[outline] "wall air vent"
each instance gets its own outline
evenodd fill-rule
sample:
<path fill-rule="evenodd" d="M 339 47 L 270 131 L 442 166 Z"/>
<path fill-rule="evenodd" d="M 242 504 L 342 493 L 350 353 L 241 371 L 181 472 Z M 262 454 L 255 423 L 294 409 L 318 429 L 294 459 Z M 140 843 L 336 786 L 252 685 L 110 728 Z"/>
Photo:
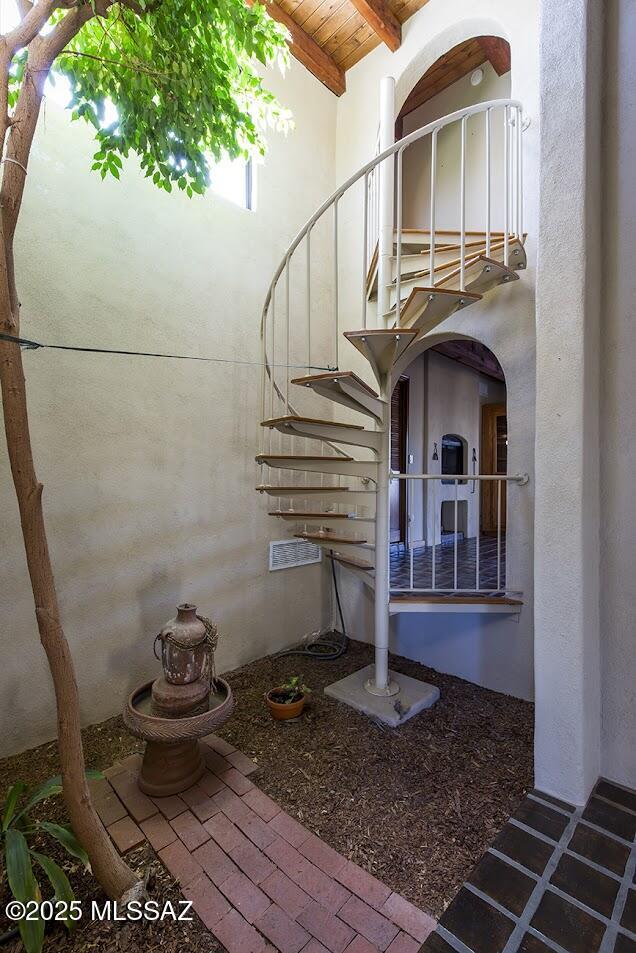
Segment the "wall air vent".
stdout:
<path fill-rule="evenodd" d="M 287 539 L 280 541 L 274 541 L 269 543 L 269 570 L 271 571 L 313 564 L 321 562 L 322 556 L 322 551 L 321 547 L 303 539 Z"/>

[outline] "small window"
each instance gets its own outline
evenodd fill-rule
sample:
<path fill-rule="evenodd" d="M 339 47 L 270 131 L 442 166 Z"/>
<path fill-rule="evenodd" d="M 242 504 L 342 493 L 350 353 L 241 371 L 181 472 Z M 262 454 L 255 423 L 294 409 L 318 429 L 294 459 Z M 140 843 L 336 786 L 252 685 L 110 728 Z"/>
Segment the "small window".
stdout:
<path fill-rule="evenodd" d="M 452 434 L 445 434 L 442 438 L 442 460 L 441 473 L 447 475 L 460 475 L 466 472 L 465 454 L 466 442 L 459 436 Z M 454 480 L 443 480 L 442 484 L 453 484 Z"/>
<path fill-rule="evenodd" d="M 249 211 L 254 208 L 254 172 L 252 158 L 246 160 L 242 158 L 232 160 L 225 158 L 211 165 L 210 174 L 210 187 L 218 195 Z"/>

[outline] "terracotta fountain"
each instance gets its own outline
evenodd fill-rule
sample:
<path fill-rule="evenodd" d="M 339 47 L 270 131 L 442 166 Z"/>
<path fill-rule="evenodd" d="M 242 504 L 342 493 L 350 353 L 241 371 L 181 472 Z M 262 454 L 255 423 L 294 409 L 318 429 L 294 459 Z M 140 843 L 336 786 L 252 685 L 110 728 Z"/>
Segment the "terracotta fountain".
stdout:
<path fill-rule="evenodd" d="M 163 675 L 139 687 L 129 697 L 123 713 L 124 721 L 131 733 L 145 740 L 146 746 L 138 783 L 142 792 L 155 797 L 169 796 L 185 790 L 199 780 L 206 768 L 198 739 L 221 727 L 230 716 L 234 707 L 234 699 L 228 683 L 214 674 L 214 654 L 217 638 L 216 627 L 208 620 L 198 615 L 196 605 L 184 604 L 177 607 L 177 616 L 166 624 L 155 640 L 155 651 L 160 642 Z"/>

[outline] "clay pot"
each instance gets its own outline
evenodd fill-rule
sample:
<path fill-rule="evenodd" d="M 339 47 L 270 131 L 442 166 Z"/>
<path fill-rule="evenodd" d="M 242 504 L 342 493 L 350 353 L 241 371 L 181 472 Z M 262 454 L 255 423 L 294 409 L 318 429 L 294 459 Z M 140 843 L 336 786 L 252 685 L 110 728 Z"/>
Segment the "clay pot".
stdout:
<path fill-rule="evenodd" d="M 282 691 L 282 687 L 279 686 L 272 689 L 265 695 L 265 699 L 271 714 L 275 720 L 286 720 L 296 718 L 300 716 L 304 708 L 306 701 L 306 696 L 301 693 L 299 698 L 295 701 L 287 704 L 274 701 L 271 696 L 274 696 Z"/>
<path fill-rule="evenodd" d="M 177 607 L 177 616 L 165 625 L 158 637 L 161 643 L 163 673 L 167 682 L 176 685 L 188 684 L 196 681 L 202 677 L 205 671 L 208 651 L 206 627 L 196 616 L 196 605 L 183 604 Z"/>

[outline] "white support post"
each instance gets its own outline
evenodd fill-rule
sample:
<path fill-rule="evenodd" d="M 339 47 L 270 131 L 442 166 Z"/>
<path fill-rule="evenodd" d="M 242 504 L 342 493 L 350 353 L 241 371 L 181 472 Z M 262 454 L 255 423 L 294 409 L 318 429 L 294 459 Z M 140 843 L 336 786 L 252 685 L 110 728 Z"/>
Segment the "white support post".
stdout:
<path fill-rule="evenodd" d="M 381 165 L 379 171 L 379 218 L 378 241 L 378 302 L 377 327 L 383 329 L 386 325 L 384 315 L 390 308 L 391 257 L 393 252 L 394 211 L 394 157 L 390 156 Z M 395 114 L 395 81 L 393 77 L 386 77 L 381 81 L 380 94 L 380 152 L 390 147 L 394 142 Z"/>
<path fill-rule="evenodd" d="M 369 680 L 364 687 L 373 695 L 392 695 L 399 691 L 397 684 L 389 682 L 388 659 L 389 637 L 389 477 L 390 455 L 390 414 L 391 380 L 389 373 L 381 382 L 380 394 L 385 402 L 384 418 L 380 428 L 383 436 L 379 458 L 376 507 L 375 548 L 375 667 L 374 678 Z M 394 159 L 392 155 L 380 165 L 380 180 L 378 265 L 378 305 L 377 328 L 385 328 L 384 313 L 389 310 L 390 299 L 389 286 L 391 279 L 391 257 L 393 253 L 394 207 Z M 395 110 L 395 81 L 393 77 L 386 77 L 381 81 L 380 100 L 380 151 L 388 148 L 394 143 Z"/>
<path fill-rule="evenodd" d="M 374 678 L 368 681 L 364 687 L 372 694 L 385 696 L 397 694 L 399 687 L 396 683 L 389 681 L 388 657 L 389 643 L 389 604 L 390 594 L 389 571 L 389 477 L 390 455 L 390 396 L 391 380 L 388 374 L 383 380 L 379 395 L 385 401 L 381 448 L 378 463 L 378 476 L 376 500 L 375 553 L 375 598 L 374 611 L 375 633 L 375 667 Z"/>

